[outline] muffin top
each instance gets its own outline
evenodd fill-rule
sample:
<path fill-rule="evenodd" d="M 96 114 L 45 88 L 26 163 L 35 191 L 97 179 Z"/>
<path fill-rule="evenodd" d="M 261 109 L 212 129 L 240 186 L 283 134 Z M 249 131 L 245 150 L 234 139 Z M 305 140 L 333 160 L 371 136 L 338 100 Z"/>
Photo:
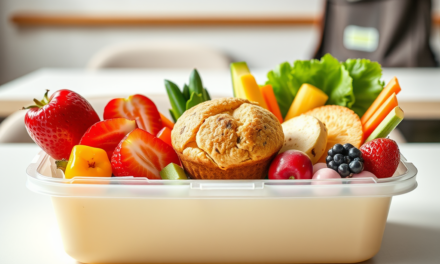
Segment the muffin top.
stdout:
<path fill-rule="evenodd" d="M 224 98 L 205 102 L 193 107 L 184 113 L 176 123 L 172 132 L 172 144 L 175 150 L 191 161 L 206 165 L 213 163 L 222 169 L 226 169 L 250 162 L 261 160 L 270 156 L 278 152 L 282 145 L 284 140 L 284 136 L 281 125 L 275 116 L 270 112 L 254 103 L 252 103 L 245 99 L 235 98 Z"/>

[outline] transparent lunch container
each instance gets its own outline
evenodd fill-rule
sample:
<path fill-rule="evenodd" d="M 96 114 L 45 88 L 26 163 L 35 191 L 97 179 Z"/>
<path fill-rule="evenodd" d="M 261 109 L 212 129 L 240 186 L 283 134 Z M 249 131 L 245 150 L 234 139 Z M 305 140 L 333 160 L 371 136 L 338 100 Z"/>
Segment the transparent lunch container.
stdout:
<path fill-rule="evenodd" d="M 418 170 L 402 156 L 398 169 L 393 177 L 384 179 L 371 178 L 355 179 L 299 180 L 150 180 L 145 178 L 131 177 L 106 178 L 76 177 L 70 180 L 62 178 L 62 171 L 56 170 L 53 160 L 42 151 L 27 168 L 27 187 L 34 192 L 51 196 L 59 226 L 65 250 L 72 257 L 82 263 L 350 263 L 364 261 L 374 256 L 380 248 L 392 196 L 404 194 L 417 188 L 416 176 Z"/>

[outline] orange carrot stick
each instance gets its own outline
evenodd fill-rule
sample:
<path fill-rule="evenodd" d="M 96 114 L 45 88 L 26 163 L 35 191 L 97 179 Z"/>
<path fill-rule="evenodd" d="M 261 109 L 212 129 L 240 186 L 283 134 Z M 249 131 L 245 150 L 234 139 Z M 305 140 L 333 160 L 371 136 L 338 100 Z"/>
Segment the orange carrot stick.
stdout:
<path fill-rule="evenodd" d="M 171 133 L 171 129 L 167 128 L 169 127 L 164 127 L 158 132 L 157 137 L 158 138 L 165 142 L 167 144 L 171 146 L 172 147 Z"/>
<path fill-rule="evenodd" d="M 168 129 L 172 130 L 174 126 L 174 123 L 166 117 L 161 113 L 160 112 L 160 116 L 162 120 L 162 122 L 164 126 L 170 128 Z"/>
<path fill-rule="evenodd" d="M 398 94 L 401 90 L 401 88 L 398 81 L 396 77 L 393 77 L 393 78 L 386 86 L 381 92 L 372 104 L 361 118 L 361 122 L 364 126 L 367 122 L 381 106 L 392 94 L 393 93 Z"/>
<path fill-rule="evenodd" d="M 283 121 L 283 119 L 274 93 L 273 90 L 272 86 L 270 85 L 271 84 L 260 87 L 260 88 L 269 111 L 271 112 L 276 116 L 280 123 L 284 122 Z"/>
<path fill-rule="evenodd" d="M 383 120 L 394 108 L 398 106 L 398 103 L 397 98 L 395 93 L 392 93 L 392 94 L 380 107 L 374 114 L 363 126 L 364 135 L 364 139 L 367 139 L 374 130 Z"/>

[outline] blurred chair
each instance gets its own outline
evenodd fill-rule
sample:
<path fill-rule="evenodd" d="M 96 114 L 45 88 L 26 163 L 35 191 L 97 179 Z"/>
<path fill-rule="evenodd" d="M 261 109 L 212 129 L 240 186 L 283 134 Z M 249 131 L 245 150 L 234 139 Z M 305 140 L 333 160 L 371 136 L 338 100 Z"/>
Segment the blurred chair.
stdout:
<path fill-rule="evenodd" d="M 193 69 L 191 68 L 204 69 L 228 69 L 230 61 L 230 59 L 219 51 L 203 46 L 178 43 L 149 43 L 142 42 L 140 43 L 113 45 L 104 48 L 92 57 L 88 64 L 87 68 L 91 69 L 110 68 L 158 68 L 163 69 L 178 68 Z"/>
<path fill-rule="evenodd" d="M 33 143 L 33 141 L 29 135 L 25 127 L 24 122 L 24 118 L 27 111 L 19 110 L 6 118 L 0 125 L 0 143 Z"/>

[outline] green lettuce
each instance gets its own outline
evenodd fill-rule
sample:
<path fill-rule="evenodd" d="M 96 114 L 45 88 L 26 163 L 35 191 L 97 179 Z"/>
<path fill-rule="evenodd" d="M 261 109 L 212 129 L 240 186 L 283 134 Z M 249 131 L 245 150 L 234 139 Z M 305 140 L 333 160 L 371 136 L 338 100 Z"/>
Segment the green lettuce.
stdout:
<path fill-rule="evenodd" d="M 361 117 L 377 97 L 384 87 L 384 83 L 381 79 L 382 73 L 381 65 L 376 62 L 372 62 L 366 59 L 348 59 L 346 62 L 342 63 L 343 65 L 349 73 L 353 80 L 352 82 L 354 97 L 355 95 L 355 103 L 351 107 L 352 110 Z"/>
<path fill-rule="evenodd" d="M 382 74 L 380 64 L 363 59 L 350 59 L 342 63 L 328 53 L 319 60 L 298 60 L 294 62 L 292 66 L 286 62 L 279 65 L 267 74 L 268 79 L 266 83 L 272 85 L 281 113 L 285 117 L 298 91 L 302 84 L 307 83 L 315 86 L 325 92 L 330 97 L 325 104 L 340 105 L 353 109 L 360 116 L 365 112 L 383 88 L 383 84 L 380 80 Z"/>
<path fill-rule="evenodd" d="M 270 71 L 267 75 L 268 80 L 265 84 L 271 84 L 280 109 L 282 115 L 285 116 L 298 90 L 298 88 L 293 85 L 291 72 L 292 68 L 288 62 L 284 62 L 279 65 L 272 71 Z"/>

